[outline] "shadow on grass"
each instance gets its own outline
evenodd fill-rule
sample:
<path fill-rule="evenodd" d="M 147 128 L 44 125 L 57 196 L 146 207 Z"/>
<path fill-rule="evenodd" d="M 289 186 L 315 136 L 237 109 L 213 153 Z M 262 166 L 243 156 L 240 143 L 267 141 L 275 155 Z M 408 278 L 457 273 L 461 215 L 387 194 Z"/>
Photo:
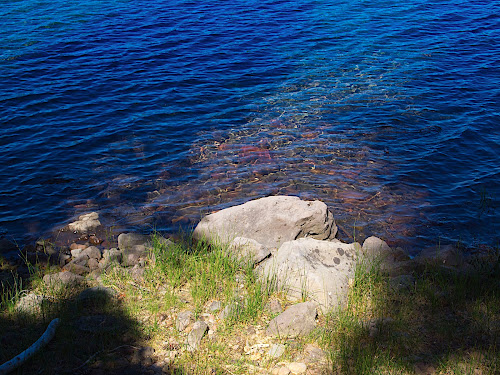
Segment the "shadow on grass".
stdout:
<path fill-rule="evenodd" d="M 20 310 L 15 306 L 21 296 L 25 295 L 13 277 L 3 282 L 0 316 L 0 364 L 5 363 L 32 345 L 43 333 L 52 319 L 60 317 L 60 323 L 52 340 L 28 361 L 12 372 L 14 374 L 144 374 L 179 373 L 174 369 L 160 368 L 155 362 L 153 349 L 144 345 L 148 338 L 142 329 L 139 322 L 133 319 L 122 304 L 121 296 L 110 288 L 90 289 L 86 285 L 60 286 L 58 290 L 51 290 L 47 293 L 38 293 L 45 296 L 42 303 L 30 303 L 28 309 Z"/>
<path fill-rule="evenodd" d="M 344 374 L 479 374 L 500 374 L 500 268 L 498 251 L 488 257 L 483 257 L 465 267 L 456 269 L 436 264 L 414 265 L 409 276 L 392 280 L 374 267 L 360 270 L 356 277 L 347 306 L 339 312 L 331 314 L 328 318 L 325 333 L 325 344 L 330 348 L 333 373 Z M 405 281 L 401 284 L 394 281 Z"/>

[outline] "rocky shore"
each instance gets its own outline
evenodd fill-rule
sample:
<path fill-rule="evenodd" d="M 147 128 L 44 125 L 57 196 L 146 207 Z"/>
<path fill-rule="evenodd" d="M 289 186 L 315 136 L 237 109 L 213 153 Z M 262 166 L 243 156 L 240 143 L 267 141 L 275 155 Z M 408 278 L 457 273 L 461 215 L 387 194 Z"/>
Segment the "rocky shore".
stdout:
<path fill-rule="evenodd" d="M 274 318 L 261 330 L 260 335 L 269 338 L 253 345 L 245 345 L 245 352 L 265 354 L 271 358 L 280 358 L 286 348 L 279 340 L 309 335 L 317 325 L 318 314 L 325 314 L 345 304 L 357 267 L 375 265 L 388 275 L 391 288 L 396 291 L 412 288 L 415 282 L 414 270 L 420 265 L 432 264 L 442 268 L 469 272 L 478 256 L 469 254 L 454 246 L 426 249 L 413 259 L 402 248 L 391 248 L 381 238 L 369 237 L 362 243 L 343 243 L 335 238 L 337 231 L 334 216 L 325 204 L 319 201 L 306 201 L 290 196 L 273 196 L 255 200 L 211 214 L 202 219 L 193 232 L 192 239 L 225 249 L 226 255 L 243 264 L 250 263 L 261 281 L 275 283 L 276 287 L 284 292 L 289 303 L 284 311 L 279 301 L 271 301 L 267 307 Z M 98 212 L 92 212 L 81 216 L 63 229 L 75 235 L 75 241 L 65 248 L 57 248 L 49 241 L 38 241 L 33 250 L 22 253 L 25 261 L 52 265 L 51 271 L 43 276 L 43 282 L 48 289 L 56 286 L 95 285 L 82 291 L 77 298 L 84 300 L 96 293 L 108 294 L 110 298 L 116 298 L 116 290 L 100 285 L 104 274 L 118 268 L 125 272 L 136 282 L 142 282 L 147 268 L 156 261 L 153 248 L 159 244 L 166 252 L 176 242 L 156 234 L 121 233 L 112 247 L 110 239 L 105 241 L 94 234 L 101 225 Z M 179 351 L 197 351 L 205 337 L 217 334 L 218 327 L 238 309 L 234 303 L 223 304 L 221 300 L 213 300 L 200 315 L 187 309 L 169 316 L 178 331 L 185 332 L 185 342 L 176 342 L 168 357 L 159 360 L 149 369 L 154 373 L 161 373 Z M 320 373 L 320 364 L 325 364 L 327 359 L 324 352 L 317 346 L 310 345 L 304 348 L 300 361 L 284 362 L 272 369 L 272 374 Z M 16 310 L 27 313 L 36 313 L 47 300 L 45 296 L 29 292 L 17 301 Z M 79 329 L 91 331 L 114 323 L 103 316 L 92 316 L 78 322 Z M 15 245 L 2 239 L 0 253 L 13 253 Z"/>

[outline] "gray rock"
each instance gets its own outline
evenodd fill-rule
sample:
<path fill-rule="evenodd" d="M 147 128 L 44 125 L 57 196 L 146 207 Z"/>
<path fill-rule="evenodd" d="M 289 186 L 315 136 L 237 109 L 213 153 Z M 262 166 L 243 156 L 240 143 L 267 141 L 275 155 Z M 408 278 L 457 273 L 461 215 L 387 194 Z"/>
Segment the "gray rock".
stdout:
<path fill-rule="evenodd" d="M 290 307 L 271 321 L 265 333 L 270 336 L 287 337 L 296 337 L 300 335 L 307 335 L 315 328 L 316 322 L 315 320 L 317 315 L 316 304 L 310 301 L 297 304 Z"/>
<path fill-rule="evenodd" d="M 81 266 L 87 266 L 89 258 L 86 254 L 80 254 L 80 255 L 72 260 L 71 261 L 69 264 L 73 264 Z"/>
<path fill-rule="evenodd" d="M 175 324 L 178 331 L 184 331 L 188 326 L 194 319 L 194 315 L 193 312 L 189 311 L 182 311 L 178 316 Z"/>
<path fill-rule="evenodd" d="M 65 285 L 74 285 L 85 280 L 83 277 L 70 272 L 60 272 L 58 273 L 45 275 L 43 278 L 44 283 L 48 286 Z"/>
<path fill-rule="evenodd" d="M 36 251 L 42 252 L 50 256 L 56 254 L 57 252 L 55 248 L 53 243 L 48 240 L 41 239 L 43 240 L 37 240 L 35 247 Z"/>
<path fill-rule="evenodd" d="M 237 309 L 237 305 L 233 303 L 230 304 L 225 306 L 225 308 L 218 313 L 217 318 L 219 320 L 224 320 L 236 313 Z"/>
<path fill-rule="evenodd" d="M 85 301 L 97 299 L 103 299 L 116 297 L 118 293 L 113 289 L 108 287 L 100 286 L 88 288 L 81 292 L 77 297 L 77 301 Z"/>
<path fill-rule="evenodd" d="M 59 266 L 63 267 L 66 263 L 67 261 L 71 259 L 71 256 L 63 253 L 61 253 L 58 255 L 59 261 Z"/>
<path fill-rule="evenodd" d="M 71 256 L 74 258 L 76 258 L 82 253 L 83 249 L 82 249 L 76 248 L 78 249 L 73 249 L 69 252 L 71 252 Z"/>
<path fill-rule="evenodd" d="M 268 307 L 269 311 L 273 314 L 279 314 L 283 312 L 283 309 L 280 302 L 276 299 L 272 299 L 269 303 Z"/>
<path fill-rule="evenodd" d="M 151 242 L 150 236 L 140 234 L 136 233 L 121 233 L 118 237 L 118 247 L 121 251 L 134 249 L 138 245 L 145 247 L 149 246 Z"/>
<path fill-rule="evenodd" d="M 195 239 L 207 241 L 211 243 L 230 243 L 235 237 L 243 237 L 252 239 L 268 248 L 276 248 L 285 242 L 306 236 L 319 239 L 325 239 L 334 238 L 337 230 L 333 217 L 325 204 L 319 201 L 302 201 L 299 197 L 287 196 L 274 196 L 253 200 L 241 205 L 231 207 L 209 215 L 202 219 L 195 229 L 193 235 Z"/>
<path fill-rule="evenodd" d="M 101 225 L 100 221 L 98 220 L 99 216 L 97 212 L 91 212 L 93 213 L 86 214 L 79 216 L 79 220 L 71 223 L 68 226 L 69 229 L 75 232 L 86 233 L 94 230 Z"/>
<path fill-rule="evenodd" d="M 92 258 L 90 259 L 89 259 L 87 264 L 89 269 L 92 271 L 95 270 L 99 268 L 99 261 L 96 259 Z"/>
<path fill-rule="evenodd" d="M 220 310 L 222 306 L 222 303 L 219 301 L 214 301 L 209 305 L 208 310 L 208 311 L 213 312 Z"/>
<path fill-rule="evenodd" d="M 102 257 L 100 249 L 94 246 L 90 246 L 83 250 L 80 254 L 80 256 L 85 255 L 90 259 L 93 259 L 100 260 Z"/>
<path fill-rule="evenodd" d="M 288 369 L 290 370 L 292 374 L 302 374 L 306 373 L 307 367 L 307 365 L 303 363 L 297 362 L 292 362 L 287 365 Z"/>
<path fill-rule="evenodd" d="M 122 265 L 127 266 L 133 266 L 137 264 L 139 264 L 140 260 L 146 257 L 147 255 L 147 251 L 144 245 L 135 245 L 132 247 L 128 248 L 122 252 Z"/>
<path fill-rule="evenodd" d="M 255 264 L 259 263 L 263 260 L 271 255 L 271 251 L 263 245 L 252 239 L 241 237 L 236 237 L 230 244 L 228 248 L 230 254 L 240 261 L 249 261 Z"/>
<path fill-rule="evenodd" d="M 83 275 L 91 272 L 91 268 L 84 266 L 82 266 L 78 264 L 71 262 L 62 267 L 63 272 L 64 271 L 68 271 L 66 272 L 71 273 L 78 275 Z"/>
<path fill-rule="evenodd" d="M 393 276 L 406 272 L 412 267 L 412 263 L 410 261 L 409 263 L 410 257 L 400 248 L 393 249 L 388 246 L 386 242 L 376 237 L 373 236 L 366 239 L 363 244 L 362 253 L 367 260 L 375 262 L 379 264 L 381 270 L 387 272 Z"/>
<path fill-rule="evenodd" d="M 362 249 L 363 254 L 369 259 L 384 258 L 391 255 L 392 251 L 385 241 L 373 236 L 371 236 L 364 241 Z"/>
<path fill-rule="evenodd" d="M 281 344 L 272 344 L 268 351 L 267 355 L 272 358 L 278 358 L 282 356 L 284 354 L 285 350 L 285 345 Z"/>
<path fill-rule="evenodd" d="M 144 276 L 145 268 L 140 266 L 139 264 L 135 264 L 129 271 L 132 278 L 134 280 L 138 282 L 143 280 L 144 278 Z"/>
<path fill-rule="evenodd" d="M 107 249 L 103 251 L 103 258 L 112 261 L 121 262 L 122 254 L 123 253 L 119 250 L 115 248 L 110 248 L 112 249 Z"/>
<path fill-rule="evenodd" d="M 307 344 L 305 348 L 304 347 L 305 361 L 306 363 L 310 363 L 323 362 L 327 360 L 327 354 L 321 349 L 311 344 Z"/>
<path fill-rule="evenodd" d="M 273 257 L 263 262 L 259 270 L 262 278 L 272 279 L 276 278 L 279 288 L 284 288 L 289 298 L 293 300 L 300 300 L 305 297 L 318 303 L 323 310 L 337 306 L 346 300 L 348 288 L 348 280 L 354 276 L 356 260 L 356 255 L 360 248 L 358 243 L 346 244 L 337 240 L 329 241 L 322 241 L 309 238 L 304 238 L 284 243 Z"/>
<path fill-rule="evenodd" d="M 36 294 L 32 292 L 28 294 L 20 298 L 20 299 L 16 305 L 16 310 L 21 313 L 30 314 L 35 314 L 40 312 L 43 304 L 46 300 L 45 297 Z"/>
<path fill-rule="evenodd" d="M 203 337 L 208 330 L 208 326 L 205 322 L 201 321 L 196 321 L 193 326 L 193 328 L 189 334 L 188 333 L 187 344 L 187 348 L 189 351 L 193 351 L 197 350 L 200 344 Z"/>
<path fill-rule="evenodd" d="M 462 251 L 451 245 L 444 245 L 446 246 L 431 247 L 424 249 L 415 259 L 417 262 L 425 264 L 425 263 L 438 264 L 450 267 L 459 267 L 464 264 L 464 255 Z"/>

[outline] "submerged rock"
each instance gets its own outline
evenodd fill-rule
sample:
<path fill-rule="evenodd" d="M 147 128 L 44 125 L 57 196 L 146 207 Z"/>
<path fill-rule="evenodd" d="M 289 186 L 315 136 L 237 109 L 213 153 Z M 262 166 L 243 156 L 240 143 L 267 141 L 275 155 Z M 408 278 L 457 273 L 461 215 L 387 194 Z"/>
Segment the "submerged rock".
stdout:
<path fill-rule="evenodd" d="M 123 251 L 133 249 L 137 246 L 142 246 L 147 247 L 151 242 L 150 236 L 136 233 L 121 233 L 118 237 L 118 248 Z"/>
<path fill-rule="evenodd" d="M 250 201 L 244 204 L 231 207 L 209 215 L 202 219 L 195 229 L 193 235 L 195 239 L 208 241 L 213 244 L 230 242 L 237 237 L 244 237 L 254 240 L 268 248 L 276 248 L 285 242 L 306 236 L 318 239 L 327 239 L 335 237 L 337 230 L 332 214 L 324 203 L 319 201 L 304 201 L 297 197 L 291 196 L 271 196 Z"/>
<path fill-rule="evenodd" d="M 101 222 L 98 220 L 99 216 L 97 212 L 91 212 L 93 213 L 86 214 L 79 216 L 79 220 L 71 223 L 68 226 L 69 229 L 75 232 L 86 233 L 94 230 L 101 225 Z"/>

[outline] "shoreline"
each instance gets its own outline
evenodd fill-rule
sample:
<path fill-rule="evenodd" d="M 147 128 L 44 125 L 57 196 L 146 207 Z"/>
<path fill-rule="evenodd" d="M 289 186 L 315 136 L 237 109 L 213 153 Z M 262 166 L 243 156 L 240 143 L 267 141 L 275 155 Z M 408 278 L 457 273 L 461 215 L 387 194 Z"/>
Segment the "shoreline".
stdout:
<path fill-rule="evenodd" d="M 430 374 L 441 374 L 435 369 L 452 367 L 462 360 L 472 360 L 460 351 L 486 347 L 485 355 L 473 359 L 474 366 L 494 370 L 498 364 L 497 342 L 500 325 L 486 325 L 490 333 L 485 340 L 483 329 L 468 320 L 476 307 L 469 307 L 470 293 L 480 304 L 491 303 L 487 322 L 500 322 L 500 307 L 499 252 L 468 257 L 449 247 L 411 259 L 402 250 L 390 248 L 382 239 L 371 237 L 360 243 L 342 243 L 334 238 L 338 228 L 322 202 L 303 201 L 295 197 L 268 197 L 211 214 L 204 218 L 189 237 L 173 241 L 156 234 L 149 236 L 135 233 L 119 234 L 115 247 L 101 250 L 98 243 L 74 243 L 66 257 L 58 257 L 59 264 L 33 263 L 29 273 L 29 288 L 12 285 L 13 296 L 3 287 L 0 312 L 1 342 L 23 333 L 33 338 L 50 319 L 60 318 L 61 325 L 51 345 L 44 349 L 43 367 L 49 373 L 58 370 L 82 369 L 117 374 L 132 368 L 138 373 L 173 374 L 177 369 L 195 374 L 245 374 L 251 372 L 266 374 L 309 374 L 342 373 L 371 374 L 374 366 L 394 369 L 396 374 L 420 374 L 423 367 Z M 98 213 L 88 213 L 69 225 L 69 229 L 88 232 L 100 226 Z M 228 244 L 221 236 L 229 228 L 247 237 L 232 238 Z M 21 351 L 23 340 L 16 339 L 9 352 L 10 357 Z M 42 366 L 36 356 L 24 365 L 27 370 Z M 40 254 L 48 255 L 50 244 L 40 242 Z M 479 344 L 464 342 L 464 328 Z M 450 341 L 458 356 L 447 359 Z M 441 337 L 448 321 L 452 322 L 449 336 Z M 63 361 L 57 361 L 62 349 L 68 354 Z M 359 367 L 364 363 L 371 363 L 362 372 Z M 262 219 L 262 226 L 255 222 L 256 216 Z"/>

